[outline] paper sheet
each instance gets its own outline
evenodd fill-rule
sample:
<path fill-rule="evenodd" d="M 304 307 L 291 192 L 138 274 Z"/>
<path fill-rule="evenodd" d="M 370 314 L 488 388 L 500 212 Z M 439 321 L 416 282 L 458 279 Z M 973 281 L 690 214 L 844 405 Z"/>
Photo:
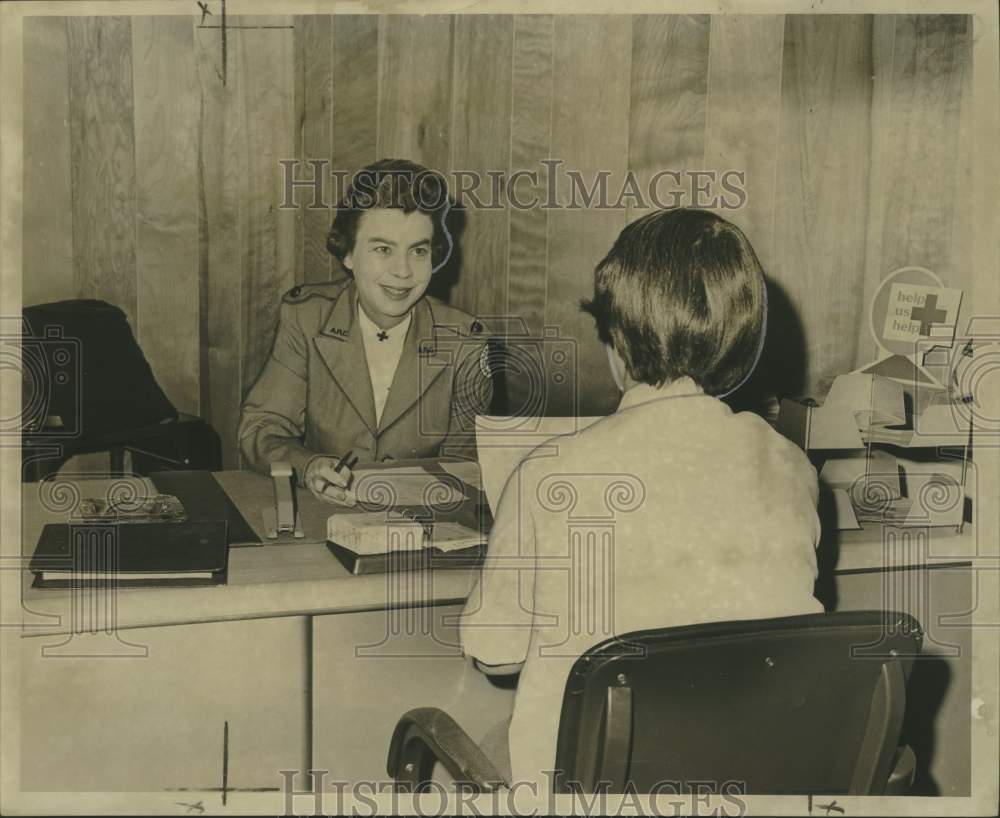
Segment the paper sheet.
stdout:
<path fill-rule="evenodd" d="M 462 461 L 443 461 L 439 464 L 442 469 L 472 487 L 482 490 L 483 486 L 481 470 L 478 463 L 468 460 Z"/>
<path fill-rule="evenodd" d="M 547 450 L 552 454 L 558 453 L 558 445 L 554 438 L 567 435 L 573 435 L 598 421 L 602 417 L 551 417 L 539 418 L 492 416 L 476 416 L 476 433 L 477 449 L 484 488 L 490 508 L 495 514 L 505 485 L 520 463 L 537 448 L 540 455 Z"/>
<path fill-rule="evenodd" d="M 447 552 L 477 546 L 484 543 L 484 539 L 481 534 L 461 524 L 450 522 L 434 523 L 433 528 L 432 545 L 443 552 Z"/>
<path fill-rule="evenodd" d="M 896 457 L 887 452 L 875 450 L 869 455 L 863 453 L 844 456 L 831 456 L 827 458 L 819 474 L 819 479 L 830 487 L 845 489 L 863 500 L 867 479 L 878 484 L 878 495 L 899 498 L 902 492 L 900 481 L 899 466 Z"/>
<path fill-rule="evenodd" d="M 832 491 L 836 513 L 837 530 L 861 529 L 852 504 L 848 494 L 844 489 L 834 488 Z"/>
<path fill-rule="evenodd" d="M 352 489 L 360 503 L 384 507 L 397 506 L 444 506 L 464 501 L 465 495 L 453 483 L 442 480 L 441 476 L 428 473 L 422 466 L 402 466 L 386 469 L 355 469 Z"/>

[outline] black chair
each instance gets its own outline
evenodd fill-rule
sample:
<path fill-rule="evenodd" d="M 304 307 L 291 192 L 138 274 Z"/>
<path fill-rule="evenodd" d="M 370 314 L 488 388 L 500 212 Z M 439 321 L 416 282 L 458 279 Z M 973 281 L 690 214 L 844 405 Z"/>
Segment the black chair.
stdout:
<path fill-rule="evenodd" d="M 21 337 L 22 411 L 20 422 L 22 445 L 22 479 L 28 483 L 44 479 L 77 453 L 109 452 L 111 473 L 124 472 L 126 451 L 132 451 L 132 472 L 141 474 L 175 468 L 220 470 L 222 449 L 217 434 L 201 418 L 178 413 L 158 384 L 122 310 L 101 300 L 77 299 L 23 308 Z"/>
<path fill-rule="evenodd" d="M 684 788 L 684 782 L 727 782 L 744 794 L 906 794 L 913 779 L 915 759 L 908 747 L 897 747 L 904 713 L 906 680 L 923 641 L 919 623 L 907 614 L 880 612 L 844 612 L 748 621 L 715 623 L 636 632 L 598 644 L 575 662 L 565 686 L 554 769 L 555 792 L 654 792 L 667 781 Z M 456 781 L 484 791 L 506 786 L 491 761 L 447 713 L 433 707 L 408 711 L 398 723 L 392 739 L 386 768 L 401 789 L 418 792 L 425 789 L 435 761 L 441 762 Z"/>

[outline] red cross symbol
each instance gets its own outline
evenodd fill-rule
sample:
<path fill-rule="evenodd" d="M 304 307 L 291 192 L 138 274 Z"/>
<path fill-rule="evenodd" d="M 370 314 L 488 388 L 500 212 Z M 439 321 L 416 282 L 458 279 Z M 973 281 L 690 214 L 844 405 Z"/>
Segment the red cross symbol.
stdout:
<path fill-rule="evenodd" d="M 937 309 L 937 295 L 933 294 L 927 294 L 923 307 L 913 307 L 911 310 L 911 320 L 920 322 L 919 334 L 927 337 L 930 333 L 930 325 L 943 322 L 947 316 L 947 310 Z"/>

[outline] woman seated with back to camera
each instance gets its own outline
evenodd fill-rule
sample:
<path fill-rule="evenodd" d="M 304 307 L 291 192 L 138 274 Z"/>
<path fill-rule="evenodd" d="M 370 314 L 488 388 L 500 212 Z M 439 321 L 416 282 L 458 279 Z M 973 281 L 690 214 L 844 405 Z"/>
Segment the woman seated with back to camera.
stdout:
<path fill-rule="evenodd" d="M 622 399 L 616 412 L 570 438 L 559 439 L 556 455 L 528 456 L 508 482 L 499 503 L 478 588 L 470 594 L 461 622 L 462 649 L 481 671 L 495 675 L 520 671 L 512 720 L 489 732 L 483 747 L 510 781 L 537 781 L 540 793 L 552 786 L 544 772 L 554 767 L 559 716 L 567 673 L 577 657 L 608 637 L 644 629 L 821 612 L 823 606 L 813 597 L 819 529 L 816 472 L 803 453 L 754 413 L 735 413 L 719 399 L 745 382 L 760 356 L 766 327 L 767 301 L 763 270 L 742 230 L 709 211 L 679 209 L 652 213 L 626 227 L 595 271 L 594 297 L 583 306 L 594 318 Z M 569 546 L 569 516 L 614 517 L 612 545 Z"/>

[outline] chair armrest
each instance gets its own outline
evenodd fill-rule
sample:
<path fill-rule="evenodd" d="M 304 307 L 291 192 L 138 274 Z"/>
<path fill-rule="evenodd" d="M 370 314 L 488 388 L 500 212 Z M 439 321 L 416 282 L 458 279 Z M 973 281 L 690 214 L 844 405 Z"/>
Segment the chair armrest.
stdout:
<path fill-rule="evenodd" d="M 909 795 L 915 775 L 916 759 L 914 752 L 907 744 L 898 749 L 894 759 L 893 768 L 888 778 L 884 793 L 886 795 Z"/>
<path fill-rule="evenodd" d="M 523 670 L 524 661 L 520 662 L 503 664 L 488 664 L 480 661 L 479 659 L 473 658 L 473 665 L 476 670 L 488 676 L 497 677 L 511 676 L 519 673 Z"/>
<path fill-rule="evenodd" d="M 391 740 L 387 762 L 387 772 L 397 782 L 408 786 L 412 791 L 419 792 L 429 780 L 434 761 L 441 762 L 456 781 L 470 784 L 483 791 L 492 791 L 505 786 L 504 780 L 491 761 L 461 727 L 445 712 L 437 708 L 418 708 L 409 711 L 402 716 L 396 726 Z"/>

